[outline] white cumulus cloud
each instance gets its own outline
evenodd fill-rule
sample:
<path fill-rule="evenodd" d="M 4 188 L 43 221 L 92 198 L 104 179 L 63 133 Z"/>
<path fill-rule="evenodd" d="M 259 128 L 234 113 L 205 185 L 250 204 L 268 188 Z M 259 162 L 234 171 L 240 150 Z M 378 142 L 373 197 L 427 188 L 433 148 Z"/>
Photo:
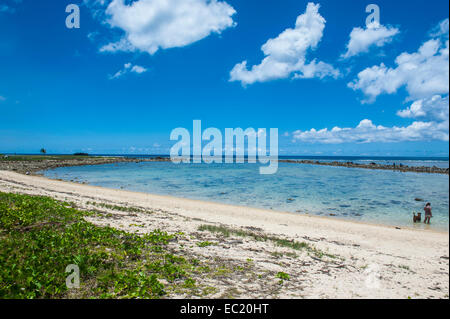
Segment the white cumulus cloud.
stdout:
<path fill-rule="evenodd" d="M 399 126 L 387 127 L 380 125 L 375 125 L 370 119 L 364 119 L 355 127 L 342 128 L 337 126 L 330 130 L 326 128 L 318 130 L 314 129 L 304 131 L 298 130 L 293 133 L 294 141 L 313 143 L 334 144 L 355 142 L 360 143 L 383 142 L 422 141 L 436 140 L 449 141 L 449 38 L 448 20 L 444 20 L 434 30 L 431 34 L 433 38 L 423 43 L 416 53 L 403 53 L 396 58 L 396 67 L 390 68 L 383 63 L 378 66 L 373 66 L 360 72 L 355 80 L 348 84 L 352 89 L 363 91 L 369 102 L 373 102 L 379 94 L 392 94 L 397 92 L 399 88 L 405 87 L 409 95 L 407 100 L 413 102 L 406 108 L 398 111 L 397 115 L 403 118 L 411 118 L 415 121 L 407 126 Z"/>
<path fill-rule="evenodd" d="M 404 118 L 419 118 L 438 121 L 443 121 L 448 120 L 449 116 L 449 96 L 442 97 L 439 95 L 435 95 L 430 98 L 420 99 L 415 101 L 407 108 L 403 110 L 398 111 L 397 115 Z"/>
<path fill-rule="evenodd" d="M 132 65 L 131 72 L 133 72 L 139 74 L 146 72 L 147 70 L 146 68 L 138 65 L 134 65 L 133 67 Z"/>
<path fill-rule="evenodd" d="M 340 56 L 345 59 L 364 53 L 368 52 L 370 48 L 374 46 L 381 47 L 388 43 L 392 41 L 393 37 L 399 33 L 399 29 L 389 26 L 384 26 L 374 21 L 365 28 L 356 27 L 351 31 L 350 35 L 350 39 L 347 45 L 347 51 Z"/>
<path fill-rule="evenodd" d="M 213 33 L 220 33 L 224 30 L 235 25 L 232 17 L 236 12 L 230 5 L 223 1 L 211 0 L 138 0 L 126 5 L 124 0 L 113 0 L 106 8 L 107 23 L 113 28 L 119 28 L 125 33 L 119 41 L 110 43 L 102 47 L 99 51 L 142 51 L 153 54 L 160 49 L 165 49 L 185 46 L 200 40 Z"/>
<path fill-rule="evenodd" d="M 246 61 L 236 64 L 230 73 L 230 81 L 239 81 L 244 85 L 289 77 L 298 78 L 311 78 L 315 77 L 322 78 L 327 76 L 338 77 L 340 72 L 329 64 L 319 61 L 314 60 L 308 63 L 306 57 L 308 50 L 315 50 L 322 38 L 326 21 L 319 13 L 320 4 L 308 3 L 305 13 L 298 16 L 295 24 L 295 28 L 289 28 L 285 30 L 275 38 L 269 40 L 260 48 L 266 57 L 258 65 L 254 65 L 248 70 Z"/>
<path fill-rule="evenodd" d="M 449 19 L 447 18 L 439 23 L 431 32 L 430 35 L 433 37 L 437 37 L 450 34 L 449 33 Z"/>
<path fill-rule="evenodd" d="M 355 128 L 345 128 L 335 127 L 330 130 L 326 128 L 320 130 L 312 129 L 308 131 L 302 131 L 300 130 L 293 132 L 293 139 L 296 141 L 311 143 L 334 144 L 348 143 L 397 142 L 411 141 L 432 140 L 449 141 L 448 125 L 448 121 L 438 122 L 430 121 L 432 122 L 416 121 L 409 126 L 397 127 L 387 127 L 380 125 L 376 125 L 370 120 L 364 119 Z"/>
<path fill-rule="evenodd" d="M 439 94 L 448 94 L 449 90 L 449 51 L 448 30 L 447 28 L 446 39 L 442 40 L 438 38 L 431 39 L 422 44 L 416 53 L 403 53 L 395 59 L 396 67 L 391 68 L 382 63 L 378 65 L 367 68 L 359 73 L 354 81 L 347 85 L 354 90 L 361 90 L 367 97 L 369 102 L 373 102 L 379 95 L 384 93 L 389 94 L 396 93 L 399 88 L 405 87 L 411 99 L 429 98 L 434 95 Z"/>

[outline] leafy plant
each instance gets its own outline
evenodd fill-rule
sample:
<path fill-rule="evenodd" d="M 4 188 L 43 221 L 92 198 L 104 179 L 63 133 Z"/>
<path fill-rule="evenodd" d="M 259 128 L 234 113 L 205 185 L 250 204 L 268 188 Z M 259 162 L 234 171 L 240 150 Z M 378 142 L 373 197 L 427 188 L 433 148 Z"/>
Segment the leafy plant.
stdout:
<path fill-rule="evenodd" d="M 215 244 L 212 242 L 206 241 L 202 241 L 204 242 L 199 242 L 198 241 L 197 246 L 201 247 L 205 247 L 210 246 Z"/>
<path fill-rule="evenodd" d="M 159 298 L 167 293 L 161 279 L 171 282 L 181 279 L 188 280 L 189 276 L 186 270 L 192 267 L 183 257 L 173 255 L 168 252 L 167 244 L 174 237 L 165 232 L 157 230 L 141 236 L 107 227 L 100 227 L 88 222 L 82 218 L 94 213 L 74 209 L 69 203 L 61 202 L 45 197 L 0 193 L 0 298 L 44 298 L 85 297 L 108 298 Z M 77 264 L 80 270 L 80 289 L 70 290 L 66 287 L 66 276 L 65 268 L 70 264 Z"/>
<path fill-rule="evenodd" d="M 282 272 L 278 272 L 276 276 L 278 278 L 282 280 L 290 280 L 290 276 L 286 273 Z"/>

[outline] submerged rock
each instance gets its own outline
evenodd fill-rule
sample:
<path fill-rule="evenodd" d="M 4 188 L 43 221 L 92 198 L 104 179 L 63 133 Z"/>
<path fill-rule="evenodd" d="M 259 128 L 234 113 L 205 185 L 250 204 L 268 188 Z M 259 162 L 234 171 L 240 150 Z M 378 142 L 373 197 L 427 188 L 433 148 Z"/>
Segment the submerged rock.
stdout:
<path fill-rule="evenodd" d="M 431 167 L 427 166 L 409 166 L 401 164 L 397 165 L 395 164 L 378 164 L 374 162 L 367 164 L 362 164 L 350 162 L 339 162 L 335 161 L 329 162 L 322 162 L 310 160 L 279 160 L 279 162 L 316 165 L 329 166 L 356 168 L 376 169 L 383 170 L 390 170 L 402 172 L 432 173 L 445 174 L 449 175 L 449 168 L 441 168 L 434 166 Z"/>

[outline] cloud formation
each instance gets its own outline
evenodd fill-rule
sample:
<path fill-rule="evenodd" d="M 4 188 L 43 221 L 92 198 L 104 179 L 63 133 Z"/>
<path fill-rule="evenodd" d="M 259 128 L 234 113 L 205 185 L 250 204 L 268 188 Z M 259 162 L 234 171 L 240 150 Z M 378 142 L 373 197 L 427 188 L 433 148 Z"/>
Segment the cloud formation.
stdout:
<path fill-rule="evenodd" d="M 299 130 L 292 133 L 294 141 L 310 143 L 333 144 L 349 143 L 396 142 L 412 141 L 433 140 L 449 141 L 448 126 L 448 120 L 440 122 L 430 121 L 431 122 L 415 121 L 410 125 L 405 127 L 385 127 L 381 125 L 374 125 L 370 119 L 364 119 L 355 128 L 345 128 L 335 127 L 330 130 L 326 128 L 320 130 L 312 129 L 308 131 L 303 131 Z"/>
<path fill-rule="evenodd" d="M 447 18 L 439 23 L 430 33 L 430 36 L 433 37 L 438 37 L 447 35 L 448 37 L 449 31 L 449 19 Z"/>
<path fill-rule="evenodd" d="M 436 140 L 449 142 L 449 32 L 448 19 L 443 21 L 430 33 L 433 38 L 423 43 L 417 52 L 411 54 L 405 52 L 398 56 L 395 61 L 397 65 L 395 68 L 388 68 L 383 63 L 378 66 L 373 66 L 360 72 L 355 80 L 348 85 L 353 89 L 362 91 L 368 98 L 367 102 L 374 102 L 377 96 L 381 94 L 392 94 L 397 92 L 399 88 L 405 87 L 409 95 L 407 100 L 413 101 L 409 107 L 398 111 L 397 115 L 403 118 L 410 118 L 416 120 L 408 126 L 385 127 L 381 125 L 375 125 L 370 119 L 364 119 L 356 127 L 350 128 L 333 127 L 330 131 L 326 128 L 320 130 L 312 129 L 308 131 L 297 130 L 293 134 L 294 141 L 329 144 L 350 143 L 421 141 Z"/>
<path fill-rule="evenodd" d="M 449 88 L 449 49 L 448 30 L 447 28 L 446 39 L 434 38 L 429 40 L 422 44 L 418 51 L 414 53 L 403 53 L 396 58 L 395 62 L 397 66 L 393 68 L 389 68 L 383 62 L 378 66 L 373 66 L 362 71 L 357 75 L 356 79 L 347 85 L 354 90 L 361 90 L 367 97 L 367 102 L 373 102 L 381 94 L 391 94 L 396 93 L 399 88 L 405 87 L 408 93 L 410 99 L 415 99 L 428 98 L 437 94 L 448 94 Z"/>
<path fill-rule="evenodd" d="M 319 13 L 320 4 L 308 3 L 305 13 L 298 16 L 295 24 L 295 28 L 289 28 L 285 30 L 275 38 L 269 40 L 260 48 L 266 57 L 258 65 L 254 65 L 248 70 L 246 61 L 236 64 L 230 73 L 230 81 L 239 81 L 244 85 L 278 79 L 287 78 L 291 76 L 294 78 L 323 78 L 327 76 L 338 77 L 340 72 L 329 64 L 319 61 L 314 60 L 308 63 L 306 57 L 308 51 L 316 49 L 322 38 L 326 21 Z"/>
<path fill-rule="evenodd" d="M 213 0 L 138 0 L 128 5 L 124 0 L 113 0 L 106 8 L 107 23 L 113 28 L 119 28 L 125 33 L 119 41 L 110 43 L 102 47 L 100 51 L 104 52 L 127 51 L 143 51 L 152 55 L 160 49 L 165 49 L 185 46 L 200 40 L 208 36 L 212 33 L 220 33 L 224 30 L 235 25 L 232 17 L 236 12 L 230 5 L 223 1 Z"/>
<path fill-rule="evenodd" d="M 449 96 L 442 97 L 439 95 L 435 95 L 430 98 L 420 99 L 415 101 L 407 108 L 403 110 L 398 111 L 397 115 L 404 118 L 418 118 L 435 121 L 443 121 L 448 120 L 449 116 Z"/>
<path fill-rule="evenodd" d="M 117 72 L 113 75 L 108 78 L 112 79 L 116 79 L 121 77 L 128 73 L 134 73 L 141 74 L 147 71 L 148 70 L 144 67 L 137 65 L 133 65 L 130 63 L 126 63 L 122 69 Z"/>
<path fill-rule="evenodd" d="M 359 55 L 359 54 L 368 52 L 370 48 L 374 46 L 381 47 L 388 43 L 392 41 L 393 37 L 399 33 L 398 29 L 390 26 L 386 27 L 374 21 L 365 28 L 356 27 L 351 31 L 350 35 L 350 39 L 347 45 L 347 51 L 340 56 L 344 59 L 347 59 L 351 57 Z"/>

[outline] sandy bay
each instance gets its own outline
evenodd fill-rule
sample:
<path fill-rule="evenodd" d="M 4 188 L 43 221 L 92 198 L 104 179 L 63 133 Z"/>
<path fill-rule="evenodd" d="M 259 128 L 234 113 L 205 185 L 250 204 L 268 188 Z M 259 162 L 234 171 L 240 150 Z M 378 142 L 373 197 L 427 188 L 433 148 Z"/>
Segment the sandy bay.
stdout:
<path fill-rule="evenodd" d="M 253 265 L 252 273 L 283 272 L 290 275 L 290 280 L 281 288 L 276 281 L 250 279 L 250 274 L 241 278 L 215 279 L 209 284 L 217 286 L 217 293 L 212 297 L 223 297 L 230 293 L 235 297 L 276 298 L 280 297 L 295 298 L 449 298 L 449 238 L 447 232 L 392 227 L 306 215 L 222 204 L 196 200 L 119 190 L 48 179 L 40 176 L 30 176 L 8 171 L 0 171 L 0 191 L 49 196 L 57 199 L 75 203 L 81 209 L 94 209 L 93 203 L 104 203 L 111 207 L 115 206 L 146 208 L 152 214 L 137 212 L 132 214 L 111 208 L 101 208 L 109 212 L 108 217 L 88 219 L 94 223 L 140 233 L 158 229 L 173 233 L 183 231 L 187 236 L 178 239 L 186 249 L 179 253 L 199 256 L 199 259 L 225 262 L 236 266 L 250 261 Z M 274 240 L 265 241 L 255 240 L 255 237 L 234 235 L 227 237 L 198 229 L 206 225 L 248 232 L 262 236 L 302 242 L 322 253 L 320 257 L 304 251 L 293 251 L 288 247 L 279 247 Z M 205 240 L 215 244 L 207 247 L 196 245 Z M 203 278 L 206 282 L 212 279 Z"/>

